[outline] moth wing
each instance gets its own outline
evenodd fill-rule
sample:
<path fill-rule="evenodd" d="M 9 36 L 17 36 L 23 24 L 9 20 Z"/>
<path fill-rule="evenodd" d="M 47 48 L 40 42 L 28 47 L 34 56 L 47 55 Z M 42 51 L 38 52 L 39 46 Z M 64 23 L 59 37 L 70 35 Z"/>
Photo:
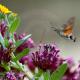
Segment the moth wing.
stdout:
<path fill-rule="evenodd" d="M 67 25 L 63 31 L 64 35 L 64 36 L 68 36 L 68 35 L 72 34 L 73 30 L 73 29 L 72 25 L 68 25 L 68 27 Z"/>
<path fill-rule="evenodd" d="M 70 27 L 74 27 L 75 19 L 75 17 L 71 17 L 67 22 L 67 23 L 62 25 L 63 29 L 64 30 L 69 28 Z"/>

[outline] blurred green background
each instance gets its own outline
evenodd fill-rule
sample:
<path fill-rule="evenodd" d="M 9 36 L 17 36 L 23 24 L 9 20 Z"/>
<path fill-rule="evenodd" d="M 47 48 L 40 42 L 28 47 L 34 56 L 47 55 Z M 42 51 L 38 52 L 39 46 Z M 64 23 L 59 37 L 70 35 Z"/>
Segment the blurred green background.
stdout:
<path fill-rule="evenodd" d="M 71 56 L 75 58 L 73 59 L 79 60 L 80 58 L 80 0 L 3 0 L 1 3 L 8 7 L 13 11 L 18 13 L 19 14 L 21 18 L 21 22 L 20 27 L 18 30 L 18 33 L 27 32 L 27 33 L 31 33 L 32 35 L 33 40 L 38 43 L 39 43 L 39 42 L 43 36 L 43 42 L 54 42 L 58 45 L 61 50 L 61 52 L 63 55 L 64 56 Z M 50 27 L 51 26 L 50 23 L 51 22 L 55 25 L 57 25 L 57 27 L 61 27 L 61 25 L 62 25 L 71 17 L 73 16 L 77 17 L 76 18 L 74 29 L 74 34 L 75 34 L 77 38 L 77 42 L 73 43 L 72 41 L 66 40 L 57 35 Z"/>

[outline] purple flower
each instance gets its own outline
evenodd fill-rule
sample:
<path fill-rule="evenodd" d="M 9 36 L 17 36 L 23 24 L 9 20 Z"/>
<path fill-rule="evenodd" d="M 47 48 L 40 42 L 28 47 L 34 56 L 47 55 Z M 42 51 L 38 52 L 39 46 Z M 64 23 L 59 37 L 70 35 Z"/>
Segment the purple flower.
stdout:
<path fill-rule="evenodd" d="M 21 58 L 20 62 L 24 64 L 29 65 L 27 66 L 31 69 L 29 70 L 34 70 L 35 68 L 35 66 L 32 59 L 30 55 L 26 55 L 28 56 L 23 56 L 25 57 Z"/>
<path fill-rule="evenodd" d="M 6 22 L 2 21 L 0 24 L 0 31 L 3 37 L 5 36 L 5 31 L 6 33 L 7 27 Z"/>
<path fill-rule="evenodd" d="M 4 62 L 9 62 L 11 58 L 11 55 L 9 53 L 10 50 L 6 48 L 3 48 L 1 45 L 0 50 L 0 64 L 2 60 Z"/>
<path fill-rule="evenodd" d="M 22 58 L 21 61 L 23 64 L 27 63 L 28 65 L 32 65 L 29 67 L 37 67 L 45 71 L 46 70 L 51 70 L 49 71 L 54 72 L 59 66 L 65 62 L 67 63 L 68 67 L 68 68 L 62 79 L 63 80 L 80 80 L 80 64 L 78 68 L 77 66 L 76 68 L 75 63 L 72 57 L 64 58 L 63 58 L 59 55 L 59 51 L 61 51 L 53 44 L 40 44 L 38 48 L 39 49 L 34 52 Z"/>
<path fill-rule="evenodd" d="M 13 70 L 12 70 L 6 73 L 5 78 L 6 79 L 7 77 L 7 80 L 23 80 L 25 75 L 24 74 L 23 72 L 18 71 L 15 69 Z"/>
<path fill-rule="evenodd" d="M 24 78 L 24 74 L 21 72 L 17 73 L 16 76 L 17 80 L 23 80 Z"/>
<path fill-rule="evenodd" d="M 6 74 L 6 78 L 9 80 L 17 80 L 13 72 L 7 72 Z"/>
<path fill-rule="evenodd" d="M 58 54 L 60 50 L 53 44 L 46 44 L 42 45 L 42 43 L 39 47 L 38 51 L 37 51 L 33 53 L 32 54 L 32 58 L 34 65 L 44 70 L 49 70 L 54 71 L 63 61 L 59 54 Z"/>
<path fill-rule="evenodd" d="M 71 69 L 68 68 L 68 69 L 63 77 L 63 80 L 78 80 L 79 76 L 79 74 L 77 70 L 77 69 L 72 72 Z"/>
<path fill-rule="evenodd" d="M 32 39 L 30 37 L 28 40 L 23 43 L 23 44 L 18 47 L 16 51 L 19 52 L 23 51 L 25 48 L 33 48 L 34 47 L 34 43 Z M 16 40 L 20 40 L 24 38 L 26 35 L 24 32 L 23 34 L 22 34 L 18 36 L 15 34 L 14 35 Z"/>
<path fill-rule="evenodd" d="M 64 60 L 67 62 L 69 68 L 73 67 L 75 64 L 75 63 L 72 57 L 69 57 Z"/>
<path fill-rule="evenodd" d="M 15 47 L 16 46 L 12 45 L 9 41 L 9 45 L 5 48 L 1 45 L 0 48 L 0 63 L 3 62 L 9 62 L 11 59 L 12 52 L 14 51 Z"/>
<path fill-rule="evenodd" d="M 67 62 L 68 66 L 68 68 L 65 74 L 66 75 L 64 75 L 62 80 L 80 80 L 79 77 L 79 73 L 80 75 L 78 66 L 76 66 L 74 61 L 72 57 L 70 57 L 64 60 Z"/>

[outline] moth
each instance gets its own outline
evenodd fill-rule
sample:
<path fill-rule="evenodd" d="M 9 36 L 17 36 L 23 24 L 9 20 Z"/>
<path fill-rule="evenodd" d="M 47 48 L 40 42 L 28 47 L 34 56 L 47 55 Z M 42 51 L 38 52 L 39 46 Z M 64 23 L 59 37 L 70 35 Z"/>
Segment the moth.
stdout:
<path fill-rule="evenodd" d="M 76 38 L 73 33 L 73 29 L 75 21 L 75 17 L 71 17 L 67 22 L 67 23 L 62 25 L 61 27 L 62 29 L 54 27 L 53 26 L 53 24 L 51 28 L 53 28 L 55 32 L 60 36 L 64 38 L 66 38 L 73 41 L 74 42 L 76 42 Z"/>

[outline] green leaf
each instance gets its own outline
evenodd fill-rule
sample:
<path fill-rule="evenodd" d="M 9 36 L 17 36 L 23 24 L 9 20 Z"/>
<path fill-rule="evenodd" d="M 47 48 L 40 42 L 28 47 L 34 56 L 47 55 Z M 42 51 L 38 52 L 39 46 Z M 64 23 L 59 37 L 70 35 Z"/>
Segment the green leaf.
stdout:
<path fill-rule="evenodd" d="M 19 60 L 23 57 L 29 53 L 29 49 L 27 48 L 25 49 L 20 53 L 12 60 L 16 61 Z"/>
<path fill-rule="evenodd" d="M 18 61 L 14 62 L 16 61 L 11 61 L 11 62 L 10 66 L 17 69 L 21 71 L 23 71 L 24 67 L 24 65 L 23 65 Z"/>
<path fill-rule="evenodd" d="M 9 23 L 10 25 L 9 32 L 12 33 L 16 31 L 20 23 L 20 20 L 18 16 L 16 16 L 14 20 L 12 21 L 14 22 Z"/>
<path fill-rule="evenodd" d="M 18 47 L 28 39 L 31 37 L 31 34 L 28 35 L 22 39 L 17 41 L 16 41 L 15 45 L 17 46 L 15 47 Z"/>
<path fill-rule="evenodd" d="M 8 39 L 5 38 L 4 41 L 6 47 L 8 47 L 9 43 Z"/>
<path fill-rule="evenodd" d="M 43 76 L 43 74 L 37 79 L 40 80 L 45 80 Z"/>
<path fill-rule="evenodd" d="M 17 16 L 13 16 L 13 13 L 11 13 L 7 15 L 8 22 L 11 24 L 15 18 Z"/>
<path fill-rule="evenodd" d="M 19 67 L 18 70 L 23 71 L 24 71 L 24 65 L 17 60 L 16 63 L 18 66 Z"/>
<path fill-rule="evenodd" d="M 44 80 L 50 80 L 50 72 L 48 71 L 44 73 L 43 74 Z"/>
<path fill-rule="evenodd" d="M 38 71 L 37 73 L 35 70 L 35 75 L 34 76 L 35 80 L 39 80 L 39 79 L 41 76 L 43 72 L 43 70 L 42 70 L 38 68 L 37 67 Z"/>
<path fill-rule="evenodd" d="M 0 65 L 7 71 L 10 71 L 10 65 L 9 67 L 8 63 L 4 62 Z"/>
<path fill-rule="evenodd" d="M 61 65 L 60 64 L 59 68 L 56 68 L 58 69 L 54 71 L 51 76 L 51 80 L 61 80 L 61 79 L 65 73 L 67 69 L 68 68 L 66 63 Z"/>
<path fill-rule="evenodd" d="M 0 19 L 4 19 L 5 17 L 5 15 L 4 14 L 0 12 Z"/>
<path fill-rule="evenodd" d="M 14 34 L 11 34 L 10 32 L 10 38 L 13 42 L 14 43 L 15 43 Z"/>
<path fill-rule="evenodd" d="M 5 73 L 4 72 L 0 72 L 0 77 L 6 76 L 5 75 Z"/>
<path fill-rule="evenodd" d="M 11 62 L 10 66 L 14 68 L 19 69 L 19 67 L 16 63 L 16 62 L 11 61 Z"/>
<path fill-rule="evenodd" d="M 0 32 L 0 42 L 5 49 L 5 44 L 4 46 L 5 42 L 4 44 L 4 39 L 2 35 L 1 34 Z"/>

